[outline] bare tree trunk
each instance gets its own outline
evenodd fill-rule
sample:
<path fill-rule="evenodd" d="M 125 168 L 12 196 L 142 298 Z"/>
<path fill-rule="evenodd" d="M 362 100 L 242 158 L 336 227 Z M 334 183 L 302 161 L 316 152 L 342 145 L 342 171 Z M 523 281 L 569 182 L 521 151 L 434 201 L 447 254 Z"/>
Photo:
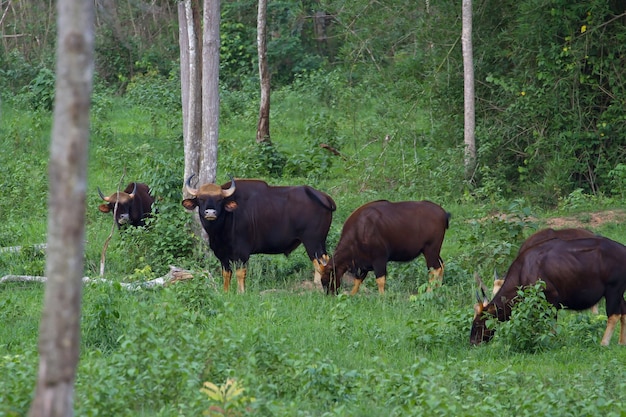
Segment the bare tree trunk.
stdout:
<path fill-rule="evenodd" d="M 203 18 L 204 26 L 202 60 L 203 75 L 202 82 L 202 105 L 203 109 L 202 116 L 202 157 L 200 173 L 200 183 L 216 182 L 218 150 L 219 122 L 219 75 L 220 53 L 220 0 L 204 0 L 204 11 Z"/>
<path fill-rule="evenodd" d="M 476 164 L 475 125 L 474 79 L 473 57 L 472 36 L 472 0 L 462 0 L 462 43 L 464 70 L 464 135 L 465 153 L 464 157 L 465 173 L 466 180 L 471 180 L 473 176 Z"/>
<path fill-rule="evenodd" d="M 202 96 L 201 83 L 202 75 L 200 66 L 201 54 L 199 50 L 199 37 L 198 4 L 197 0 L 186 0 L 178 5 L 180 30 L 181 78 L 181 86 L 183 121 L 184 152 L 185 156 L 184 173 L 184 180 L 193 174 L 198 175 L 201 167 L 201 153 L 202 127 L 201 123 L 202 113 Z"/>
<path fill-rule="evenodd" d="M 46 274 L 49 279 L 46 288 L 39 338 L 40 362 L 35 396 L 29 412 L 30 417 L 73 416 L 74 383 L 79 356 L 80 324 L 84 246 L 84 225 L 86 201 L 86 181 L 87 149 L 89 134 L 89 113 L 94 61 L 93 1 L 79 0 L 58 0 L 58 27 L 56 92 L 49 166 L 48 233 Z"/>
<path fill-rule="evenodd" d="M 180 65 L 181 91 L 182 124 L 184 145 L 185 145 L 185 158 L 186 156 L 186 146 L 189 136 L 189 111 L 188 106 L 190 93 L 190 63 L 189 52 L 190 48 L 187 28 L 186 5 L 183 1 L 177 3 L 179 31 L 179 43 Z M 187 176 L 187 160 L 185 160 L 185 170 L 184 175 Z"/>
<path fill-rule="evenodd" d="M 270 136 L 270 76 L 268 68 L 266 38 L 266 20 L 267 0 L 259 0 L 258 5 L 257 36 L 258 57 L 261 94 L 260 104 L 259 119 L 257 129 L 256 141 L 259 143 L 264 142 L 271 143 Z"/>

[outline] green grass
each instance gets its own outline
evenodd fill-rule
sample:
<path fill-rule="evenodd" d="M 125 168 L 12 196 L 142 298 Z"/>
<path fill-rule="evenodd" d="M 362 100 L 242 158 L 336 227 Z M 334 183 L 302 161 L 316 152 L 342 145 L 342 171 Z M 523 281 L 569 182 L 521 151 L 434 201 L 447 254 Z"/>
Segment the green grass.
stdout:
<path fill-rule="evenodd" d="M 85 275 L 97 277 L 103 244 L 111 229 L 111 217 L 98 212 L 97 185 L 106 193 L 114 191 L 125 169 L 124 184 L 133 180 L 146 181 L 159 192 L 159 215 L 146 230 L 115 231 L 106 255 L 106 278 L 116 282 L 144 281 L 163 275 L 172 263 L 200 273 L 192 280 L 153 290 L 127 291 L 116 285 L 87 285 L 83 292 L 81 359 L 76 380 L 76 415 L 159 416 L 200 415 L 212 405 L 226 406 L 199 392 L 205 380 L 220 385 L 234 377 L 245 390 L 244 396 L 230 402 L 235 415 L 328 416 L 625 415 L 626 404 L 620 393 L 626 388 L 626 349 L 616 345 L 617 334 L 608 348 L 598 346 L 606 322 L 587 313 L 560 312 L 558 331 L 552 346 L 535 354 L 519 353 L 497 337 L 489 344 L 476 348 L 469 346 L 469 328 L 473 314 L 475 271 L 488 281 L 495 267 L 503 275 L 524 238 L 555 216 L 572 216 L 598 233 L 626 243 L 626 227 L 620 217 L 593 229 L 589 212 L 621 208 L 624 202 L 574 194 L 554 208 L 533 207 L 524 200 L 478 199 L 464 189 L 460 149 L 437 147 L 423 137 L 430 128 L 418 110 L 384 95 L 366 94 L 348 111 L 339 111 L 355 99 L 357 91 L 337 92 L 329 78 L 327 87 L 285 89 L 274 96 L 272 138 L 287 162 L 304 164 L 311 159 L 324 164 L 294 176 L 265 176 L 253 141 L 257 107 L 230 96 L 220 131 L 219 181 L 226 181 L 228 173 L 261 177 L 274 184 L 310 184 L 331 194 L 338 206 L 327 241 L 331 253 L 337 243 L 343 222 L 355 208 L 373 199 L 430 199 L 454 214 L 441 251 L 446 266 L 445 285 L 433 293 L 422 292 L 428 276 L 423 258 L 406 264 L 390 263 L 386 295 L 379 296 L 371 274 L 356 297 L 331 297 L 302 288 L 301 282 L 312 278 L 312 268 L 301 247 L 289 256 L 254 255 L 249 264 L 246 294 L 222 293 L 219 263 L 204 245 L 194 246 L 186 225 L 189 218 L 180 205 L 182 158 L 179 115 L 174 111 L 141 108 L 122 99 L 98 96 L 94 106 L 89 158 L 85 262 Z M 0 201 L 0 247 L 45 243 L 49 114 L 36 113 L 5 100 L 2 109 L 0 168 L 3 197 Z M 0 416 L 26 414 L 37 375 L 37 335 L 44 287 L 40 284 L 6 283 L 0 285 Z M 19 254 L 0 253 L 0 274 L 44 274 L 45 253 L 28 249 Z M 333 139 L 347 158 L 330 158 L 318 150 L 318 141 Z M 393 138 L 387 145 L 382 141 L 387 133 Z M 509 222 L 493 216 L 506 213 Z"/>
<path fill-rule="evenodd" d="M 455 288 L 435 294 L 434 298 L 416 301 L 401 293 L 329 297 L 318 293 L 285 291 L 262 293 L 251 289 L 245 295 L 223 294 L 199 282 L 190 281 L 165 289 L 135 293 L 93 286 L 85 287 L 83 327 L 83 353 L 77 381 L 76 404 L 79 415 L 96 415 L 109 412 L 128 416 L 153 409 L 145 415 L 175 415 L 174 410 L 198 411 L 207 405 L 198 389 L 203 380 L 221 384 L 234 377 L 256 401 L 257 414 L 267 415 L 322 415 L 421 415 L 435 412 L 444 415 L 464 415 L 512 413 L 554 415 L 564 403 L 577 410 L 590 408 L 618 416 L 624 404 L 620 392 L 624 387 L 626 350 L 615 345 L 603 349 L 595 342 L 563 330 L 556 348 L 536 354 L 509 353 L 496 343 L 475 349 L 467 343 L 471 307 L 447 306 L 452 295 L 459 305 L 460 294 L 450 294 Z M 27 397 L 36 368 L 37 316 L 31 313 L 21 319 L 31 325 L 19 325 L 20 333 L 5 335 L 21 342 L 0 346 L 3 367 L 17 373 L 1 380 L 3 399 Z M 22 313 L 21 307 L 14 305 L 2 309 L 3 321 Z M 15 285 L 0 292 L 2 306 L 15 297 Z M 569 326 L 574 313 L 563 314 L 562 326 Z M 26 290 L 29 298 L 42 292 L 34 287 Z M 170 407 L 172 411 L 159 414 L 157 410 Z M 192 302 L 198 292 L 205 298 Z"/>

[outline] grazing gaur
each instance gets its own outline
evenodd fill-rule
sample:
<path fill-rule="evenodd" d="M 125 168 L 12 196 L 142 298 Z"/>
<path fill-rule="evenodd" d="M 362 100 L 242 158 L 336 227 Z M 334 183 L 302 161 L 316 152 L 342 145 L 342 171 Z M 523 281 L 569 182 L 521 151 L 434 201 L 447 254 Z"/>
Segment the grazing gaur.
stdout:
<path fill-rule="evenodd" d="M 99 197 L 107 203 L 99 205 L 99 210 L 104 213 L 115 212 L 115 221 L 118 227 L 127 224 L 134 226 L 141 226 L 145 225 L 145 219 L 151 215 L 152 205 L 155 200 L 150 193 L 149 187 L 144 183 L 133 182 L 128 184 L 124 191 L 114 193 L 107 197 L 102 192 L 98 186 Z M 115 208 L 117 202 L 117 210 Z"/>
<path fill-rule="evenodd" d="M 588 230 L 580 228 L 574 228 L 558 229 L 546 228 L 536 232 L 526 239 L 520 248 L 518 254 L 523 252 L 529 248 L 549 240 L 555 239 L 559 239 L 567 241 L 583 238 L 595 237 L 597 235 Z M 494 295 L 498 292 L 504 281 L 505 280 L 498 277 L 497 273 L 494 273 L 494 281 L 492 291 L 492 295 Z M 591 308 L 595 315 L 598 313 L 598 306 L 595 305 Z"/>
<path fill-rule="evenodd" d="M 440 257 L 440 252 L 451 215 L 438 205 L 429 201 L 414 201 L 394 202 L 380 200 L 365 204 L 354 211 L 345 222 L 337 247 L 332 257 L 324 268 L 321 279 L 322 285 L 328 294 L 336 294 L 339 289 L 342 276 L 347 272 L 354 275 L 355 279 L 351 294 L 355 295 L 369 271 L 374 271 L 379 293 L 384 293 L 387 271 L 387 262 L 392 261 L 408 262 L 423 254 L 429 271 L 431 285 L 440 284 L 443 278 L 443 262 Z"/>
<path fill-rule="evenodd" d="M 496 317 L 500 321 L 509 320 L 511 313 L 511 308 L 515 304 L 518 288 L 530 286 L 541 280 L 546 283 L 545 293 L 547 301 L 558 309 L 564 307 L 576 310 L 584 310 L 591 307 L 604 297 L 606 301 L 607 325 L 601 344 L 608 345 L 614 331 L 617 320 L 621 321 L 619 344 L 626 344 L 626 303 L 623 298 L 626 287 L 626 247 L 619 243 L 603 237 L 598 236 L 567 241 L 559 239 L 546 240 L 519 253 L 507 272 L 503 285 L 490 302 L 484 295 L 475 306 L 475 313 L 470 335 L 470 343 L 474 345 L 491 340 L 494 331 L 486 326 L 487 317 Z"/>
<path fill-rule="evenodd" d="M 269 186 L 266 182 L 258 180 L 240 179 L 236 181 L 231 176 L 231 182 L 222 185 L 212 184 L 204 184 L 198 188 L 192 188 L 190 182 L 194 175 L 191 175 L 185 183 L 185 190 L 194 197 L 182 200 L 182 205 L 190 211 L 197 207 L 201 223 L 208 236 L 209 246 L 221 263 L 224 282 L 224 290 L 228 292 L 232 275 L 231 263 L 237 263 L 236 274 L 239 292 L 245 292 L 245 279 L 247 263 L 251 254 L 289 254 L 302 243 L 309 257 L 313 263 L 315 271 L 314 281 L 318 282 L 322 266 L 327 262 L 326 239 L 332 220 L 332 214 L 336 209 L 335 203 L 330 196 L 309 186 Z"/>

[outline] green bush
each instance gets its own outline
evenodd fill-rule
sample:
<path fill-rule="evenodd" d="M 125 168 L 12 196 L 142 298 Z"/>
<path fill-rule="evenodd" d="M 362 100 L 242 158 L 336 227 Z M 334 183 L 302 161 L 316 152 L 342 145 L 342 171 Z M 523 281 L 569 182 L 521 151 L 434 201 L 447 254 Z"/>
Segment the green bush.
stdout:
<path fill-rule="evenodd" d="M 41 69 L 38 65 L 30 61 L 20 52 L 16 49 L 9 51 L 0 50 L 0 97 L 4 98 L 8 98 L 24 89 L 32 80 L 36 78 Z"/>
<path fill-rule="evenodd" d="M 139 73 L 131 79 L 126 88 L 125 99 L 134 105 L 150 109 L 160 109 L 166 112 L 179 112 L 181 108 L 181 99 L 180 78 L 178 72 L 172 72 L 168 78 L 160 74 L 154 69 L 150 69 L 143 73 Z"/>
<path fill-rule="evenodd" d="M 35 110 L 42 110 L 51 111 L 54 103 L 56 78 L 55 74 L 52 70 L 45 68 L 41 68 L 37 75 L 29 84 L 27 88 L 28 94 L 30 97 L 30 103 Z"/>
<path fill-rule="evenodd" d="M 2 373 L 0 380 L 0 415 L 7 416 L 17 416 L 27 414 L 28 409 L 32 400 L 33 384 L 37 377 L 37 355 L 35 350 L 30 350 L 23 353 L 10 355 L 4 355 L 0 356 L 0 370 Z"/>
<path fill-rule="evenodd" d="M 477 41 L 474 48 L 482 51 L 483 58 L 477 61 L 476 78 L 486 81 L 477 83 L 477 119 L 481 120 L 479 128 L 483 133 L 480 145 L 482 161 L 496 177 L 508 183 L 512 193 L 520 193 L 541 204 L 556 205 L 556 199 L 579 188 L 590 194 L 609 191 L 610 181 L 608 175 L 620 161 L 624 144 L 622 132 L 626 129 L 625 119 L 616 110 L 619 105 L 617 99 L 626 86 L 623 82 L 624 69 L 620 64 L 626 31 L 613 17 L 622 12 L 620 8 L 603 0 L 577 4 L 563 0 L 537 6 L 535 1 L 514 2 L 482 17 L 488 19 L 488 24 L 479 25 Z"/>
<path fill-rule="evenodd" d="M 494 341 L 504 344 L 509 349 L 516 352 L 526 352 L 535 353 L 553 347 L 555 342 L 557 326 L 557 309 L 546 300 L 544 291 L 546 286 L 545 282 L 540 280 L 533 285 L 518 290 L 516 303 L 512 310 L 510 320 L 498 325 Z"/>

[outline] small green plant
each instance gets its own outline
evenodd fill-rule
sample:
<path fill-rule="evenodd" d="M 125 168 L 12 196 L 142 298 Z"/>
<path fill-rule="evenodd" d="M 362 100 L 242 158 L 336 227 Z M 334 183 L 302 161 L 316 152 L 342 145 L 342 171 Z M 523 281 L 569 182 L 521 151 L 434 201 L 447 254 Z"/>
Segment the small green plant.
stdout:
<path fill-rule="evenodd" d="M 556 338 L 557 311 L 555 307 L 547 301 L 544 293 L 546 282 L 539 280 L 533 285 L 519 289 L 517 293 L 517 299 L 509 320 L 497 326 L 496 339 L 510 347 L 512 351 L 534 353 L 548 349 Z"/>
<path fill-rule="evenodd" d="M 331 308 L 331 313 L 329 319 L 332 327 L 337 333 L 341 335 L 345 335 L 348 330 L 348 326 L 346 321 L 349 316 L 350 305 L 349 304 L 349 296 L 340 293 L 337 297 L 337 301 L 335 305 Z"/>
<path fill-rule="evenodd" d="M 217 416 L 232 417 L 241 416 L 245 412 L 248 405 L 256 399 L 252 397 L 245 396 L 245 390 L 237 380 L 230 378 L 223 384 L 218 386 L 210 382 L 204 382 L 203 387 L 200 391 L 206 395 L 212 404 L 208 409 L 203 412 L 203 415 L 211 417 L 219 417 Z"/>
<path fill-rule="evenodd" d="M 608 174 L 613 193 L 619 195 L 623 200 L 626 196 L 626 164 L 618 163 L 613 170 L 609 171 Z"/>
<path fill-rule="evenodd" d="M 37 110 L 44 110 L 48 111 L 52 110 L 55 92 L 55 81 L 56 83 L 55 73 L 51 70 L 47 68 L 41 68 L 36 76 L 25 89 L 32 107 Z"/>

